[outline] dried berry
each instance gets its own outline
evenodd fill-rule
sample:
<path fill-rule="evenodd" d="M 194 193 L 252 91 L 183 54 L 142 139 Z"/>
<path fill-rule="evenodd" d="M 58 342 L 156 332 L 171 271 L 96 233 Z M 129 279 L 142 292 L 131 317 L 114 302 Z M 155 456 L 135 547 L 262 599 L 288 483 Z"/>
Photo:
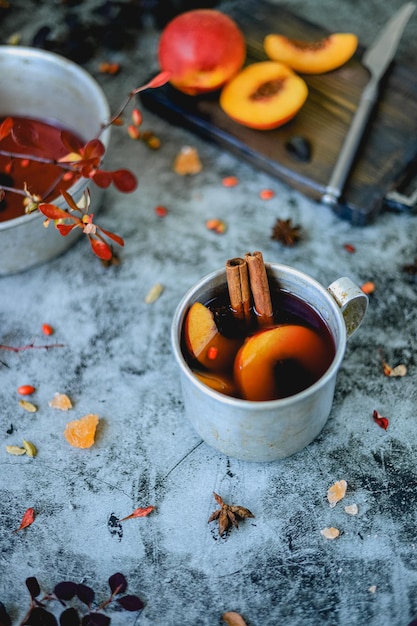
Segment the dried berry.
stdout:
<path fill-rule="evenodd" d="M 52 335 L 54 331 L 53 330 L 52 326 L 50 324 L 44 323 L 42 326 L 42 333 L 48 336 Z"/>
<path fill-rule="evenodd" d="M 213 231 L 218 234 L 223 234 L 225 233 L 227 229 L 227 225 L 226 224 L 223 220 L 216 218 L 212 218 L 206 221 L 206 228 Z"/>
<path fill-rule="evenodd" d="M 35 387 L 31 385 L 25 384 L 27 385 L 23 385 L 19 386 L 17 390 L 18 394 L 23 395 L 30 395 L 34 393 L 35 391 Z"/>
<path fill-rule="evenodd" d="M 271 189 L 264 189 L 259 192 L 259 197 L 263 200 L 269 200 L 275 197 L 275 192 Z"/>
<path fill-rule="evenodd" d="M 228 187 L 229 188 L 237 186 L 239 182 L 238 178 L 235 176 L 229 176 L 223 178 L 222 183 L 224 187 Z"/>

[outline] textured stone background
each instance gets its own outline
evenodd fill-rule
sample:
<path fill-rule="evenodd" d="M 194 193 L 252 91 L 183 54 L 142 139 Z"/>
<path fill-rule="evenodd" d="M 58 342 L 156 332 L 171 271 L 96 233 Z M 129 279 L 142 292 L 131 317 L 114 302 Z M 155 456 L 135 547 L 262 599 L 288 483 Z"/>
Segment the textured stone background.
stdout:
<path fill-rule="evenodd" d="M 401 268 L 416 257 L 416 215 L 385 214 L 367 228 L 355 228 L 295 192 L 230 155 L 144 111 L 144 128 L 152 128 L 163 142 L 157 153 L 128 138 L 124 129 L 114 129 L 108 164 L 112 166 L 130 164 L 141 180 L 137 191 L 127 197 L 108 189 L 100 214 L 100 224 L 126 238 L 120 265 L 106 269 L 93 258 L 83 239 L 61 258 L 21 274 L 0 279 L 0 344 L 15 346 L 52 341 L 63 343 L 65 348 L 19 352 L 0 351 L 0 598 L 17 625 L 30 602 L 24 580 L 35 575 L 46 592 L 61 580 L 74 580 L 94 587 L 99 600 L 105 598 L 108 577 L 118 570 L 128 576 L 129 592 L 141 595 L 146 607 L 138 616 L 111 609 L 112 624 L 165 626 L 218 625 L 225 610 L 241 612 L 249 626 L 346 626 L 406 626 L 417 613 L 417 541 L 416 394 L 417 291 Z M 359 284 L 372 279 L 376 286 L 365 323 L 350 342 L 339 376 L 332 415 L 318 439 L 299 454 L 275 464 L 252 464 L 227 458 L 204 444 L 185 420 L 178 377 L 169 341 L 171 319 L 179 299 L 201 276 L 222 266 L 226 259 L 259 248 L 267 261 L 283 262 L 305 271 L 325 285 L 346 274 Z M 348 28 L 358 33 L 363 44 L 370 44 L 377 29 L 401 3 L 316 0 L 285 3 L 331 30 Z M 126 93 L 154 71 L 157 34 L 149 24 L 128 54 L 114 53 L 123 70 L 117 77 L 98 75 L 95 61 L 87 65 L 104 87 L 114 109 Z M 36 25 L 59 19 L 61 7 L 53 2 L 31 3 L 18 0 L 2 23 L 1 42 L 18 29 L 27 44 Z M 211 492 L 216 491 L 229 503 L 245 505 L 256 516 L 222 539 L 208 519 L 216 505 Z M 94 411 L 101 417 L 95 446 L 88 450 L 72 449 L 62 436 L 66 422 Z M 204 166 L 200 175 L 182 179 L 171 170 L 174 157 L 185 144 L 197 147 Z M 298 246 L 286 249 L 269 237 L 276 217 L 290 218 L 302 226 L 305 236 Z M 19 408 L 16 388 L 23 383 L 35 384 L 38 413 L 29 414 Z M 415 63 L 417 14 L 402 40 L 398 59 Z M 8 456 L 5 445 L 20 444 L 23 438 L 33 441 L 40 451 L 35 459 Z M 348 482 L 347 498 L 332 509 L 326 500 L 327 487 L 340 478 Z M 405 363 L 409 373 L 403 378 L 386 378 L 381 370 L 380 347 L 390 365 Z M 52 410 L 47 404 L 56 392 L 68 393 L 75 405 L 70 414 Z M 151 516 L 114 525 L 111 521 L 150 503 L 157 508 Z M 27 506 L 35 507 L 37 519 L 29 529 L 13 534 Z M 205 221 L 213 216 L 226 220 L 229 229 L 222 237 L 206 229 Z M 166 286 L 161 298 L 151 305 L 144 304 L 145 295 L 157 281 Z M 330 525 L 342 530 L 337 541 L 325 541 L 319 530 Z M 371 420 L 374 408 L 391 420 L 387 432 Z M 237 175 L 241 184 L 232 190 L 221 187 L 225 175 Z M 269 203 L 259 199 L 259 190 L 271 187 L 277 194 Z M 56 328 L 53 338 L 45 340 L 40 331 L 44 321 Z M 153 207 L 162 204 L 170 209 L 166 219 L 157 218 Z M 344 505 L 357 503 L 358 516 L 346 515 Z M 354 255 L 344 250 L 345 242 L 356 247 Z"/>

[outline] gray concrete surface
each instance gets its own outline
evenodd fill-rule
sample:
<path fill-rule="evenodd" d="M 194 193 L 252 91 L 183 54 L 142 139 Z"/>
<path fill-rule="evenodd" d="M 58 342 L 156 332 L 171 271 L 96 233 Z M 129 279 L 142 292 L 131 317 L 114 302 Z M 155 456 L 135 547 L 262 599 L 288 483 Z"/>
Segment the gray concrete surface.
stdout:
<path fill-rule="evenodd" d="M 107 578 L 116 571 L 126 574 L 130 593 L 140 595 L 146 606 L 139 615 L 109 608 L 113 624 L 151 626 L 218 625 L 225 610 L 241 612 L 248 626 L 406 626 L 417 614 L 417 531 L 416 400 L 417 288 L 401 268 L 416 258 L 417 217 L 413 214 L 384 214 L 372 225 L 358 229 L 334 216 L 327 207 L 318 205 L 230 155 L 144 111 L 144 127 L 154 130 L 163 141 L 160 151 L 150 152 L 143 143 L 130 141 L 124 130 L 115 128 L 108 163 L 113 167 L 129 164 L 139 177 L 139 189 L 129 196 L 108 189 L 98 223 L 126 238 L 120 265 L 106 268 L 93 258 L 84 239 L 55 261 L 21 274 L 0 279 L 0 343 L 7 346 L 60 342 L 63 348 L 0 352 L 0 598 L 16 624 L 20 623 L 30 602 L 24 579 L 35 575 L 46 592 L 61 580 L 74 580 L 94 587 L 99 601 L 106 597 Z M 222 266 L 226 259 L 259 248 L 267 261 L 278 261 L 302 269 L 325 285 L 346 274 L 359 284 L 372 280 L 376 285 L 366 321 L 350 342 L 338 380 L 333 410 L 326 426 L 316 441 L 290 459 L 270 464 L 251 464 L 225 457 L 203 443 L 185 420 L 178 375 L 170 348 L 170 326 L 175 307 L 185 291 L 203 275 Z M 396 0 L 381 2 L 293 1 L 286 4 L 332 29 L 350 26 L 367 45 L 376 29 L 400 3 Z M 116 77 L 97 75 L 93 62 L 89 66 L 103 86 L 113 106 L 154 69 L 157 34 L 149 26 L 128 58 L 120 57 L 124 70 Z M 213 490 L 227 502 L 249 508 L 254 515 L 223 539 L 208 518 L 216 506 Z M 101 417 L 95 445 L 86 451 L 70 447 L 62 435 L 67 421 L 95 412 Z M 1 40 L 19 29 L 27 39 L 37 20 L 48 14 L 48 3 L 36 4 L 36 12 L 18 11 L 19 1 L 3 23 Z M 296 247 L 286 248 L 271 240 L 271 229 L 277 217 L 290 218 L 302 226 L 305 237 Z M 172 172 L 173 159 L 184 145 L 197 147 L 204 167 L 200 175 L 184 178 Z M 16 388 L 24 383 L 34 384 L 37 413 L 27 413 L 19 407 Z M 416 15 L 399 49 L 400 58 L 414 63 Z M 25 438 L 38 447 L 36 458 L 8 456 L 5 445 L 20 445 Z M 327 501 L 327 488 L 343 478 L 348 484 L 346 497 L 332 509 Z M 75 407 L 68 414 L 49 408 L 48 401 L 58 392 L 69 394 Z M 407 376 L 388 379 L 382 371 L 380 349 L 389 365 L 407 364 Z M 151 505 L 157 507 L 149 517 L 114 524 L 136 508 Z M 205 229 L 206 219 L 223 218 L 229 227 L 222 236 Z M 26 508 L 36 509 L 35 523 L 21 532 L 14 533 Z M 158 282 L 166 287 L 153 305 L 143 301 L 150 288 Z M 390 419 L 386 432 L 373 422 L 374 409 Z M 341 530 L 338 539 L 327 541 L 319 531 L 332 526 Z M 231 190 L 220 183 L 227 175 L 236 175 L 241 183 Z M 55 328 L 54 336 L 45 339 L 40 328 L 46 321 Z M 262 202 L 259 190 L 273 188 L 275 199 Z M 169 208 L 163 220 L 153 212 L 158 204 Z M 345 505 L 358 504 L 358 515 L 346 514 Z M 58 16 L 57 4 L 50 2 L 49 15 Z M 345 249 L 347 242 L 356 248 L 353 254 Z"/>

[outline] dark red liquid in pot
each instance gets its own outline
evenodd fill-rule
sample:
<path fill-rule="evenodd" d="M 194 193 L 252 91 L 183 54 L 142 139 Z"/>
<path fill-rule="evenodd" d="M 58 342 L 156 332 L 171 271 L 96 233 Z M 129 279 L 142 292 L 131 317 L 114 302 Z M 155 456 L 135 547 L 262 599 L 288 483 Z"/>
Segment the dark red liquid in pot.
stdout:
<path fill-rule="evenodd" d="M 61 143 L 61 133 L 63 128 L 42 120 L 10 115 L 16 124 L 29 122 L 34 130 L 33 143 L 30 147 L 21 145 L 15 142 L 11 134 L 0 141 L 0 186 L 12 187 L 18 189 L 23 189 L 26 183 L 29 193 L 40 195 L 43 201 L 51 201 L 60 195 L 60 190 L 70 188 L 78 178 L 73 177 L 67 180 L 62 178 L 66 171 L 56 165 L 47 163 L 40 163 L 23 158 L 13 158 L 11 163 L 10 156 L 4 155 L 11 153 L 32 156 L 38 156 L 53 160 L 57 160 L 67 155 L 69 150 Z M 19 194 L 6 191 L 5 197 L 0 202 L 0 221 L 6 221 L 24 215 L 25 211 L 23 201 L 25 197 Z M 80 138 L 70 132 L 80 143 Z M 0 122 L 7 117 L 3 116 Z"/>

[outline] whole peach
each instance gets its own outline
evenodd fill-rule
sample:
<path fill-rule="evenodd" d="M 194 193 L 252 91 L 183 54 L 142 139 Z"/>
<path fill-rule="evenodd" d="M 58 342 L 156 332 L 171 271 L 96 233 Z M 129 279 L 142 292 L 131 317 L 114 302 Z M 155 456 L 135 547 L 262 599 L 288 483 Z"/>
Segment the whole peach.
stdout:
<path fill-rule="evenodd" d="M 218 90 L 240 70 L 244 62 L 246 54 L 246 47 L 243 35 L 239 28 L 232 18 L 217 10 L 211 9 L 196 9 L 182 13 L 169 22 L 162 32 L 159 42 L 158 51 L 158 56 L 161 69 L 171 73 L 170 83 L 184 93 L 191 95 Z"/>

